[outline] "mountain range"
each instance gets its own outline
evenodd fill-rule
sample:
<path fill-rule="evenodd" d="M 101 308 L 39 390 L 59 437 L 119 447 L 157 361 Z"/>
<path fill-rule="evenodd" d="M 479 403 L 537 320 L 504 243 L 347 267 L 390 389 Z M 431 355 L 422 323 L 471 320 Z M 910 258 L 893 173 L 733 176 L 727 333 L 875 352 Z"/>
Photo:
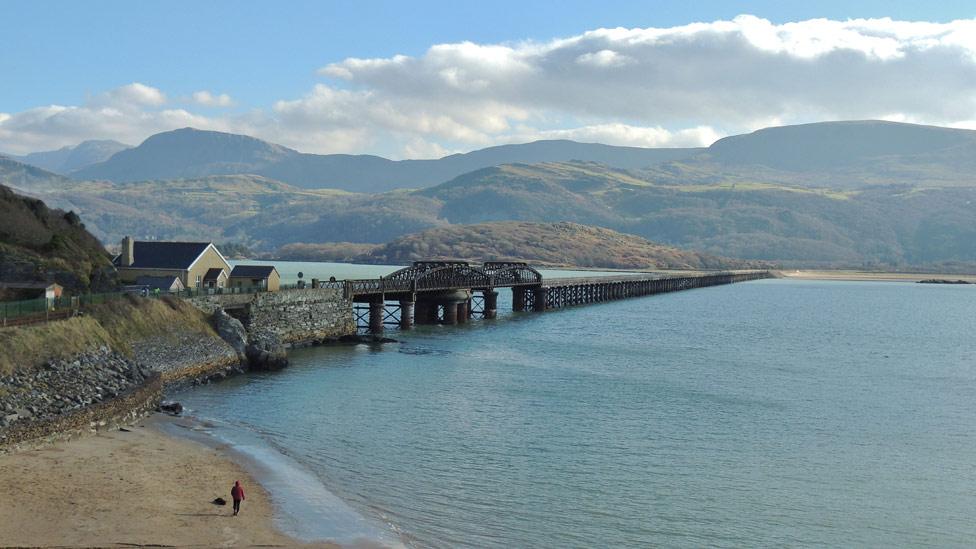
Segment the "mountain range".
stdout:
<path fill-rule="evenodd" d="M 403 190 L 401 178 L 385 185 L 394 189 L 379 194 L 303 187 L 255 172 L 305 158 L 301 153 L 244 136 L 182 130 L 153 136 L 137 148 L 120 151 L 108 160 L 72 174 L 73 180 L 0 158 L 0 179 L 57 207 L 78 211 L 91 231 L 108 243 L 128 234 L 166 239 L 212 238 L 269 253 L 288 244 L 353 243 L 376 245 L 433 228 L 504 221 L 555 223 L 565 221 L 606 228 L 711 255 L 778 262 L 785 265 L 903 268 L 933 266 L 967 269 L 976 265 L 976 131 L 863 120 L 771 128 L 720 140 L 706 149 L 633 150 L 568 142 L 543 142 L 499 147 L 432 161 L 391 161 L 368 156 L 397 171 L 413 162 L 469 162 L 480 166 L 493 158 L 502 163 L 473 169 L 441 182 Z M 570 160 L 512 163 L 505 160 L 514 156 L 573 149 L 577 151 L 610 151 L 621 168 L 604 161 Z M 158 173 L 155 179 L 134 181 L 86 180 L 78 175 L 86 170 L 125 166 Z M 165 150 L 182 150 L 178 155 L 151 156 L 142 164 L 130 155 Z M 203 176 L 191 175 L 202 165 L 213 171 L 246 172 Z M 185 179 L 161 179 L 164 175 L 188 166 Z"/>
<path fill-rule="evenodd" d="M 356 192 L 382 192 L 400 188 L 417 188 L 431 186 L 476 169 L 502 164 L 578 160 L 595 161 L 622 168 L 639 168 L 670 160 L 683 158 L 695 153 L 699 149 L 650 149 L 579 143 L 571 141 L 538 141 L 532 143 L 492 147 L 464 154 L 457 154 L 434 160 L 392 160 L 372 155 L 308 154 L 247 136 L 185 128 L 151 136 L 137 147 L 121 151 L 106 160 L 72 172 L 71 177 L 81 180 L 107 180 L 115 182 L 247 174 L 259 175 L 305 188 L 333 188 Z"/>
<path fill-rule="evenodd" d="M 506 164 L 578 161 L 598 162 L 614 168 L 646 171 L 644 177 L 654 181 L 683 184 L 733 180 L 761 180 L 780 184 L 837 188 L 858 188 L 877 184 L 972 185 L 976 171 L 976 131 L 880 121 L 846 121 L 767 128 L 752 133 L 723 138 L 706 148 L 675 148 L 651 149 L 557 140 L 498 146 L 431 160 L 391 160 L 373 155 L 308 154 L 247 136 L 186 128 L 153 135 L 133 149 L 116 142 L 88 141 L 74 148 L 11 158 L 80 180 L 106 180 L 116 182 L 248 174 L 259 175 L 304 188 L 333 188 L 355 192 L 376 193 L 402 188 L 426 188 L 478 169 Z"/>
<path fill-rule="evenodd" d="M 116 153 L 132 147 L 113 140 L 87 140 L 75 146 L 67 146 L 57 150 L 31 153 L 23 156 L 8 155 L 11 159 L 52 172 L 63 175 L 109 159 Z"/>

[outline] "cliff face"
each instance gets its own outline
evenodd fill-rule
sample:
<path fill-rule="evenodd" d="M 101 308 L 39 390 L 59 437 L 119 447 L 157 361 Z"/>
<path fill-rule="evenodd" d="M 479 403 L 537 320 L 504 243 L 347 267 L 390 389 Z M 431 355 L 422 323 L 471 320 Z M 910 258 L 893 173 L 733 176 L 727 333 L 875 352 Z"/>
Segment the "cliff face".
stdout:
<path fill-rule="evenodd" d="M 97 239 L 87 231 L 80 219 L 75 213 L 49 209 L 41 200 L 21 196 L 0 184 L 0 281 L 34 281 L 57 282 L 70 291 L 82 292 L 87 291 L 101 292 L 110 290 L 117 286 L 118 281 L 108 253 Z"/>

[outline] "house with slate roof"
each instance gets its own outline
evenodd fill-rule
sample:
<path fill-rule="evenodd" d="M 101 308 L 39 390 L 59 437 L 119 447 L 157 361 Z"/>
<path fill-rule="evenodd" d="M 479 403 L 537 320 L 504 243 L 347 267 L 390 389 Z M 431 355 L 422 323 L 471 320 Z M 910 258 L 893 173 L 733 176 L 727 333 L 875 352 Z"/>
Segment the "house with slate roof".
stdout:
<path fill-rule="evenodd" d="M 184 242 L 136 241 L 128 236 L 122 239 L 121 253 L 113 260 L 123 283 L 134 284 L 141 277 L 177 277 L 185 288 L 197 289 L 226 287 L 231 266 L 212 242 Z"/>
<path fill-rule="evenodd" d="M 260 288 L 267 291 L 277 291 L 280 287 L 280 276 L 275 267 L 271 265 L 236 265 L 230 273 L 229 282 L 231 288 Z"/>

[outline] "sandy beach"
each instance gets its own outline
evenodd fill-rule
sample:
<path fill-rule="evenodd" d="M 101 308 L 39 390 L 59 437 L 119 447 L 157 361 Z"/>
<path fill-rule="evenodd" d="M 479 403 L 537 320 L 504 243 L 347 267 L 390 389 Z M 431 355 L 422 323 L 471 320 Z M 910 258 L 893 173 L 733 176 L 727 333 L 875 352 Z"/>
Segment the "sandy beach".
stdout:
<path fill-rule="evenodd" d="M 277 531 L 272 522 L 272 506 L 267 494 L 242 468 L 217 450 L 189 440 L 174 438 L 161 432 L 158 424 L 169 419 L 157 416 L 131 425 L 129 432 L 112 431 L 42 448 L 0 457 L 0 546 L 138 546 L 151 545 L 207 547 L 226 546 L 307 546 Z M 246 488 L 246 499 L 239 517 L 232 517 L 231 505 L 217 506 L 210 502 L 219 496 L 229 500 L 229 488 L 238 478 Z"/>
<path fill-rule="evenodd" d="M 786 278 L 813 280 L 864 281 L 880 281 L 915 282 L 934 279 L 955 281 L 959 279 L 976 284 L 976 275 L 966 274 L 903 273 L 893 272 L 883 272 L 840 270 L 779 270 L 779 274 Z"/>

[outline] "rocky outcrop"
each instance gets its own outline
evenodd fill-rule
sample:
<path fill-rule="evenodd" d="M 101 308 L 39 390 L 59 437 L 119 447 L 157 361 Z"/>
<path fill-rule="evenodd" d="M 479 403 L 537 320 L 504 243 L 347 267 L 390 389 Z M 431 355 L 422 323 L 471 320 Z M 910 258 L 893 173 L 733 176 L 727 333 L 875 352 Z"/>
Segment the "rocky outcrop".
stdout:
<path fill-rule="evenodd" d="M 282 369 L 288 365 L 287 352 L 286 347 L 282 344 L 273 340 L 264 339 L 255 341 L 249 345 L 246 350 L 248 365 L 251 370 L 261 371 Z"/>
<path fill-rule="evenodd" d="M 237 319 L 226 313 L 223 308 L 217 308 L 212 315 L 212 322 L 219 336 L 233 348 L 243 360 L 248 344 L 248 335 L 242 323 Z"/>

